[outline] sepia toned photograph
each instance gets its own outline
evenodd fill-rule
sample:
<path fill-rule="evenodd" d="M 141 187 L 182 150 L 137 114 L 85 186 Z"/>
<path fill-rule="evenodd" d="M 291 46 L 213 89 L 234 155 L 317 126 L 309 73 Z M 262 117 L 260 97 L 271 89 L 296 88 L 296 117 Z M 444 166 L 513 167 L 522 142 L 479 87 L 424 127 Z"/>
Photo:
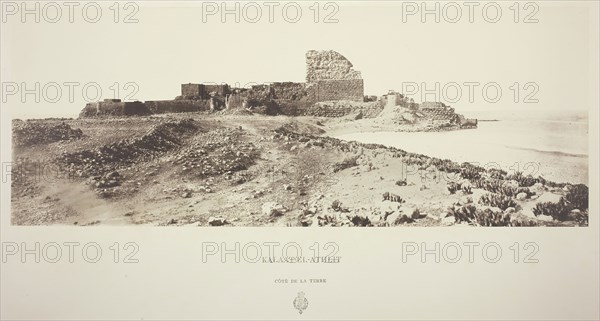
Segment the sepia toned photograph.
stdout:
<path fill-rule="evenodd" d="M 600 2 L 596 1 L 163 1 L 18 1 L 0 0 L 0 127 L 2 178 L 0 197 L 0 320 L 597 320 L 600 316 L 600 231 L 598 226 L 600 73 Z"/>
<path fill-rule="evenodd" d="M 562 105 L 540 99 L 544 90 L 534 78 L 504 82 L 412 81 L 403 78 L 401 66 L 409 63 L 423 69 L 434 69 L 432 62 L 399 58 L 400 63 L 381 57 L 365 66 L 360 40 L 339 51 L 328 48 L 306 50 L 268 51 L 253 69 L 252 46 L 244 46 L 234 64 L 228 58 L 209 59 L 211 64 L 228 83 L 206 78 L 204 53 L 194 53 L 195 60 L 177 51 L 161 57 L 164 69 L 198 71 L 191 77 L 172 72 L 179 83 L 157 75 L 151 81 L 172 95 L 153 100 L 142 97 L 137 83 L 115 84 L 117 90 L 79 106 L 69 105 L 69 118 L 55 116 L 52 108 L 44 108 L 44 118 L 12 119 L 13 162 L 11 166 L 11 222 L 15 225 L 122 225 L 343 227 L 450 226 L 541 226 L 568 227 L 588 225 L 588 105 Z M 6 99 L 25 98 L 51 98 L 64 86 L 54 83 L 25 87 L 8 83 L 4 94 Z M 121 60 L 118 68 L 126 68 L 135 79 L 132 63 L 144 69 L 157 67 L 140 61 Z M 289 77 L 274 79 L 261 75 L 264 69 L 276 68 Z M 98 94 L 97 83 L 81 85 L 85 93 Z M 392 73 L 385 83 L 376 79 L 380 71 Z M 233 81 L 254 77 L 262 82 L 240 84 Z M 574 62 L 581 51 L 568 49 Z M 237 46 L 224 43 L 221 50 L 234 50 Z M 276 64 L 278 58 L 291 62 L 294 66 Z M 535 62 L 523 59 L 521 68 Z"/>

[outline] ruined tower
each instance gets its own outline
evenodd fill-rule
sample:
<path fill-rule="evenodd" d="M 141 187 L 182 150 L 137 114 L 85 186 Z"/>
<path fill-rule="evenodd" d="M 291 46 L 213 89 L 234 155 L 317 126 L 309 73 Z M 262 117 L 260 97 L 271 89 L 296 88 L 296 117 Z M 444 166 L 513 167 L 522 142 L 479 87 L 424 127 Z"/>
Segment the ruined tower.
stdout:
<path fill-rule="evenodd" d="M 363 101 L 364 97 L 364 87 L 363 80 L 359 71 L 354 70 L 351 62 L 347 60 L 344 56 L 335 51 L 330 50 L 324 51 L 319 51 L 311 50 L 306 53 L 306 79 L 307 85 L 313 88 L 315 92 L 316 101 L 346 100 L 357 101 Z"/>

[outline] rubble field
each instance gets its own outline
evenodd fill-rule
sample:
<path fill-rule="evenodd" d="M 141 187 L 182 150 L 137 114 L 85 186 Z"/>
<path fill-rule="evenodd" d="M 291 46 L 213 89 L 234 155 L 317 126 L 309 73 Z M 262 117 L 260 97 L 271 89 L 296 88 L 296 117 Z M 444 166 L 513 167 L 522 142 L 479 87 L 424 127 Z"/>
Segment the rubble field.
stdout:
<path fill-rule="evenodd" d="M 531 177 L 433 158 L 381 145 L 344 141 L 327 136 L 329 130 L 351 120 L 316 117 L 271 116 L 241 113 L 212 113 L 199 112 L 132 117 L 13 121 L 12 225 L 65 225 L 86 226 L 95 225 L 212 226 L 367 227 L 453 226 L 586 226 L 588 222 L 588 186 L 551 182 L 539 177 Z"/>

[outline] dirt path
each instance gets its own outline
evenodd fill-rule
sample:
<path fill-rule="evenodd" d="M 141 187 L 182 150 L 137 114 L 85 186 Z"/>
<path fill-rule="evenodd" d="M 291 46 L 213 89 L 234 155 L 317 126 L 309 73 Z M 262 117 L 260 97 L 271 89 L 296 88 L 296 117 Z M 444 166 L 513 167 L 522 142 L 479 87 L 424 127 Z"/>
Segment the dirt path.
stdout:
<path fill-rule="evenodd" d="M 65 208 L 75 215 L 67 216 L 64 221 L 56 223 L 62 223 L 72 225 L 92 225 L 99 224 L 122 225 L 130 224 L 129 219 L 124 215 L 132 210 L 124 207 L 118 203 L 110 202 L 100 198 L 88 186 L 81 183 L 64 179 L 54 182 L 43 189 L 43 193 L 57 201 L 55 205 L 58 208 Z"/>

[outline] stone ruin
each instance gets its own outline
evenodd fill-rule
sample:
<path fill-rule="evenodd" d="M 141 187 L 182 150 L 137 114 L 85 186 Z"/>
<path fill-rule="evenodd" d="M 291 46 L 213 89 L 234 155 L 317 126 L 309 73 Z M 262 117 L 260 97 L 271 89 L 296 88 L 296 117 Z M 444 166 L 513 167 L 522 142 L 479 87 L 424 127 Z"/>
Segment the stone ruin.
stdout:
<path fill-rule="evenodd" d="M 100 115 L 115 116 L 147 115 L 151 113 L 146 104 L 138 101 L 130 102 L 123 102 L 119 99 L 105 99 L 103 101 L 87 103 L 80 113 L 79 117 L 92 117 Z"/>
<path fill-rule="evenodd" d="M 379 116 L 386 106 L 393 110 L 399 106 L 405 114 L 412 113 L 416 117 L 425 117 L 435 124 L 468 124 L 472 126 L 473 122 L 455 113 L 453 108 L 440 102 L 426 102 L 419 104 L 400 93 L 392 91 L 381 97 L 364 95 L 364 83 L 360 72 L 355 70 L 351 62 L 338 52 L 330 50 L 322 51 L 309 50 L 306 54 L 306 82 L 278 82 L 253 86 L 249 88 L 233 88 L 226 84 L 191 83 L 181 84 L 181 95 L 172 100 L 137 102 L 122 102 L 117 99 L 108 99 L 101 102 L 88 103 L 81 113 L 79 117 L 144 115 L 164 113 L 214 111 L 224 109 L 239 109 L 250 110 L 255 113 L 274 115 L 334 117 L 341 117 L 352 114 L 358 117 L 370 118 Z"/>
<path fill-rule="evenodd" d="M 415 103 L 413 99 L 406 96 L 400 93 L 390 90 L 387 95 L 382 96 L 382 100 L 386 101 L 385 111 L 389 111 L 401 114 L 401 118 L 409 123 L 413 123 L 418 119 L 422 118 L 426 119 L 431 127 L 444 127 L 457 125 L 462 128 L 477 128 L 477 119 L 468 119 L 461 115 L 456 113 L 455 109 L 441 102 L 429 102 Z"/>
<path fill-rule="evenodd" d="M 316 102 L 344 100 L 356 101 L 360 102 L 364 101 L 364 84 L 360 72 L 353 69 L 352 63 L 339 53 L 334 51 L 317 51 L 311 50 L 306 53 L 306 83 L 314 89 Z"/>
<path fill-rule="evenodd" d="M 310 50 L 306 54 L 306 83 L 280 82 L 253 86 L 249 88 L 233 88 L 226 84 L 189 83 L 181 85 L 181 95 L 172 100 L 137 102 L 122 102 L 118 100 L 106 100 L 102 102 L 90 103 L 80 112 L 80 117 L 141 115 L 176 112 L 193 112 L 237 108 L 245 108 L 267 114 L 280 114 L 293 116 L 306 115 L 336 117 L 342 116 L 355 112 L 362 112 L 367 115 L 375 115 L 383 108 L 379 101 L 371 101 L 365 104 L 364 85 L 360 72 L 353 69 L 352 63 L 339 53 L 331 50 L 323 51 Z M 318 104 L 322 102 L 332 102 L 328 104 Z"/>
<path fill-rule="evenodd" d="M 319 51 L 311 50 L 306 53 L 306 83 L 315 83 L 322 80 L 351 80 L 362 79 L 360 71 L 355 71 L 351 62 L 349 61 L 342 55 L 337 52 L 331 50 L 327 51 Z"/>

